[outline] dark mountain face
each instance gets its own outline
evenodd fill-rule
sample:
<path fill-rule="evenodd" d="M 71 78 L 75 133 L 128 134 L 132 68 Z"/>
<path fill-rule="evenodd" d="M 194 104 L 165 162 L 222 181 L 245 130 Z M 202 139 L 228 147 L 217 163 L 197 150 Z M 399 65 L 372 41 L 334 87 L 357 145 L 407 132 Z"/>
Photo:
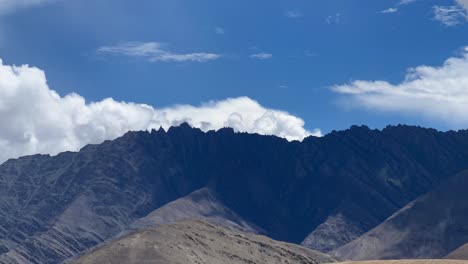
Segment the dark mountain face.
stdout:
<path fill-rule="evenodd" d="M 298 243 L 304 242 L 308 247 L 326 251 L 334 249 L 354 239 L 379 224 L 389 216 L 448 176 L 468 167 L 468 131 L 442 133 L 435 130 L 404 126 L 390 127 L 382 131 L 370 130 L 365 127 L 354 127 L 345 131 L 332 133 L 322 138 L 308 138 L 301 142 L 291 142 L 275 137 L 234 133 L 230 128 L 208 133 L 183 125 L 167 131 L 131 132 L 116 140 L 88 146 L 77 153 L 63 153 L 57 156 L 32 156 L 8 161 L 0 166 L 0 263 L 55 263 L 102 242 L 125 230 L 135 221 L 165 204 L 205 187 L 215 191 L 223 205 L 240 217 L 258 227 L 274 239 Z M 338 224 L 343 231 L 338 233 L 332 230 Z"/>

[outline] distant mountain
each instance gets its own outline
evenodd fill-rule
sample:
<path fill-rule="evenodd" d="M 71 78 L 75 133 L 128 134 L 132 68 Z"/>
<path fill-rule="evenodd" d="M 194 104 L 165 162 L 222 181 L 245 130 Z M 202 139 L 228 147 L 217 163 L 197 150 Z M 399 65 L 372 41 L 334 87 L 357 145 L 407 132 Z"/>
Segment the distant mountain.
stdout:
<path fill-rule="evenodd" d="M 189 214 L 207 217 L 206 210 L 214 212 L 212 219 L 226 219 L 243 228 L 252 228 L 277 240 L 303 244 L 314 249 L 329 251 L 348 243 L 376 226 L 398 210 L 452 175 L 468 167 L 468 131 L 446 132 L 407 126 L 391 126 L 380 131 L 356 126 L 344 131 L 331 133 L 322 138 L 310 137 L 301 142 L 289 142 L 281 138 L 252 134 L 236 133 L 230 128 L 205 133 L 184 124 L 166 131 L 130 132 L 120 138 L 97 145 L 89 145 L 76 153 L 66 152 L 56 156 L 38 155 L 9 160 L 0 166 L 0 263 L 57 263 L 132 229 L 132 225 L 152 219 L 166 219 L 175 218 L 187 206 Z M 168 205 L 180 211 L 174 215 L 160 207 L 207 187 L 214 196 L 203 194 L 199 204 L 194 197 Z"/>
<path fill-rule="evenodd" d="M 154 228 L 143 229 L 130 234 L 108 244 L 102 246 L 72 263 L 79 264 L 121 263 L 136 264 L 145 263 L 149 264 L 154 263 L 188 264 L 193 263 L 217 264 L 221 263 L 232 264 L 259 263 L 279 264 L 288 263 L 301 263 L 306 264 L 329 263 L 336 261 L 327 255 L 296 245 L 275 241 L 263 236 L 244 233 L 199 221 L 186 221 Z"/>
<path fill-rule="evenodd" d="M 458 248 L 449 254 L 444 258 L 448 259 L 459 259 L 468 260 L 468 243 L 467 243 L 462 246 Z"/>
<path fill-rule="evenodd" d="M 411 203 L 378 226 L 352 242 L 332 252 L 336 256 L 343 259 L 356 260 L 397 259 L 432 258 L 442 258 L 468 241 L 468 170 L 456 175 L 430 192 Z M 462 247 L 457 254 L 452 252 L 452 256 L 459 255 L 466 253 Z"/>

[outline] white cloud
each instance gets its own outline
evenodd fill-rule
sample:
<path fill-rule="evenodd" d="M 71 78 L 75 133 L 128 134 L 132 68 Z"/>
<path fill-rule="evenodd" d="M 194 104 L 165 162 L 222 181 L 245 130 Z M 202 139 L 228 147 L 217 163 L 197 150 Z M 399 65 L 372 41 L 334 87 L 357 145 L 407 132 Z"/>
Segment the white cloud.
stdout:
<path fill-rule="evenodd" d="M 225 30 L 224 28 L 220 27 L 215 27 L 214 29 L 215 33 L 220 35 L 224 35 L 226 31 Z"/>
<path fill-rule="evenodd" d="M 468 12 L 463 6 L 459 5 L 456 5 L 452 6 L 434 6 L 433 9 L 434 15 L 434 19 L 438 21 L 447 26 L 455 26 L 463 23 L 467 21 L 468 19 Z"/>
<path fill-rule="evenodd" d="M 447 26 L 454 26 L 468 22 L 468 0 L 455 0 L 454 5 L 448 6 L 433 6 L 434 19 L 438 21 Z"/>
<path fill-rule="evenodd" d="M 419 0 L 402 0 L 397 4 L 400 5 L 407 5 L 415 2 Z"/>
<path fill-rule="evenodd" d="M 55 1 L 59 1 L 57 0 L 0 0 L 0 15 L 1 15 L 13 12 L 19 9 L 26 8 L 34 6 L 51 2 Z"/>
<path fill-rule="evenodd" d="M 398 12 L 398 8 L 390 8 L 386 9 L 379 12 L 385 14 L 394 13 Z"/>
<path fill-rule="evenodd" d="M 442 6 L 436 5 L 432 7 L 432 10 L 434 15 L 434 19 L 449 27 L 458 25 L 464 23 L 468 20 L 468 0 L 453 0 L 453 5 L 447 6 Z M 394 7 L 383 10 L 380 13 L 386 14 L 391 13 L 395 13 L 399 11 L 399 7 L 402 6 L 411 4 L 420 0 L 400 0 L 396 6 Z"/>
<path fill-rule="evenodd" d="M 380 13 L 385 14 L 397 13 L 399 10 L 400 6 L 403 6 L 411 4 L 419 0 L 400 0 L 394 7 L 388 8 L 384 10 L 380 11 Z"/>
<path fill-rule="evenodd" d="M 468 21 L 468 0 L 453 0 L 453 5 L 447 6 L 442 6 L 436 5 L 432 7 L 434 16 L 434 19 L 438 21 L 447 26 L 455 26 L 464 23 Z M 381 11 L 381 13 L 394 13 L 399 11 L 397 7 L 410 4 L 420 0 L 401 0 L 394 8 L 391 8 Z"/>
<path fill-rule="evenodd" d="M 98 53 L 104 54 L 108 54 L 121 55 L 133 57 L 141 57 L 146 59 L 152 62 L 184 62 L 188 61 L 195 62 L 206 62 L 214 60 L 221 58 L 220 54 L 200 52 L 196 53 L 174 53 L 169 51 L 165 49 L 165 45 L 158 42 L 128 42 L 113 46 L 106 46 L 98 48 Z"/>
<path fill-rule="evenodd" d="M 273 55 L 271 53 L 267 53 L 261 52 L 263 53 L 258 53 L 250 55 L 251 58 L 255 59 L 264 60 L 273 58 Z"/>
<path fill-rule="evenodd" d="M 285 16 L 291 18 L 299 18 L 303 17 L 303 14 L 297 11 L 289 11 L 285 13 Z"/>
<path fill-rule="evenodd" d="M 171 126 L 186 122 L 205 131 L 229 126 L 238 131 L 280 136 L 292 140 L 296 139 L 300 140 L 310 135 L 320 135 L 320 131 L 309 131 L 304 128 L 304 121 L 286 112 L 264 107 L 257 102 L 247 97 L 232 98 L 224 100 L 205 103 L 199 106 L 181 105 L 158 109 L 148 105 L 123 102 L 118 102 L 110 98 L 97 102 L 86 102 L 82 96 L 73 93 L 62 97 L 48 87 L 45 74 L 42 70 L 27 65 L 19 66 L 12 66 L 4 65 L 0 60 L 0 122 L 2 126 L 0 130 L 0 161 L 28 154 L 43 153 L 55 154 L 67 150 L 75 151 L 89 143 L 99 143 L 107 139 L 113 139 L 130 130 L 147 130 L 162 127 L 166 130 Z M 134 52 L 145 52 L 143 49 Z"/>
<path fill-rule="evenodd" d="M 392 84 L 386 81 L 355 81 L 349 84 L 334 86 L 332 89 L 336 92 L 349 96 L 345 102 L 355 106 L 362 106 L 366 108 L 387 111 L 401 112 L 406 113 L 423 115 L 430 118 L 435 118 L 459 127 L 466 127 L 468 123 L 468 46 L 463 51 L 461 56 L 447 59 L 442 66 L 438 67 L 424 66 L 420 66 L 409 70 L 404 81 L 397 84 Z"/>

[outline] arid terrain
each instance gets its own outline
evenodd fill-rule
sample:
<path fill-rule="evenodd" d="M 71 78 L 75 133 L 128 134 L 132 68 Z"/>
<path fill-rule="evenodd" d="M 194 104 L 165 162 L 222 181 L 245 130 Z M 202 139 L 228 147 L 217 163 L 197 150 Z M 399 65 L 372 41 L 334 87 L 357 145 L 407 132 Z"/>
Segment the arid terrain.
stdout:
<path fill-rule="evenodd" d="M 144 229 L 128 235 L 101 247 L 73 262 L 75 264 L 125 263 L 133 264 L 154 263 L 189 264 L 195 263 L 214 264 L 227 263 L 234 264 L 251 263 L 266 263 L 273 264 L 294 263 L 311 264 L 335 262 L 333 258 L 326 255 L 297 245 L 275 241 L 263 236 L 244 233 L 199 221 L 185 221 L 169 225 L 165 225 L 155 228 Z"/>

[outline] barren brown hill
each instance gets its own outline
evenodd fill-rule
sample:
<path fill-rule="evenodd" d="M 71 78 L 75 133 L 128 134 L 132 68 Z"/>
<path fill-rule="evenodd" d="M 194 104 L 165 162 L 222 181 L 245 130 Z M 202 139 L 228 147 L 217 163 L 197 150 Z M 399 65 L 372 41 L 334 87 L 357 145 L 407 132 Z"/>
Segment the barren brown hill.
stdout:
<path fill-rule="evenodd" d="M 194 264 L 198 263 L 213 264 L 226 263 L 231 264 L 252 263 L 267 263 L 271 264 L 290 263 L 297 263 L 310 264 L 335 262 L 332 258 L 325 254 L 296 245 L 272 240 L 267 237 L 239 232 L 219 226 L 200 221 L 183 221 L 175 224 L 165 225 L 155 228 L 149 228 L 125 236 L 113 242 L 103 246 L 80 258 L 73 263 L 78 264 L 119 263 L 129 264 L 133 263 L 144 264 L 156 263 L 175 264 Z"/>
<path fill-rule="evenodd" d="M 131 225 L 131 229 L 138 230 L 150 227 L 155 227 L 166 224 L 171 224 L 185 220 L 199 220 L 223 226 L 232 229 L 249 233 L 261 233 L 261 230 L 243 219 L 237 214 L 228 208 L 219 198 L 218 194 L 208 188 L 203 188 L 188 195 L 171 202 L 152 212 L 146 216 L 136 221 Z"/>

